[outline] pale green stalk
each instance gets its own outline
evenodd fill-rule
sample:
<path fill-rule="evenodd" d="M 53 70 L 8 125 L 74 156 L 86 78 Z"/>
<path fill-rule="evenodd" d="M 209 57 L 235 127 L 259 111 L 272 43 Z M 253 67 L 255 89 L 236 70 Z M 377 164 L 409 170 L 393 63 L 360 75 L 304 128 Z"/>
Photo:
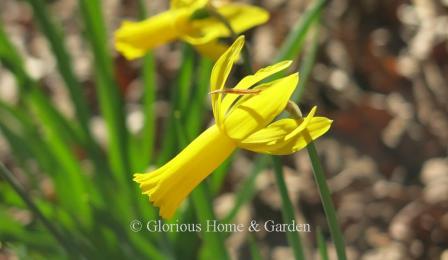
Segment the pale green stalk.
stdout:
<path fill-rule="evenodd" d="M 321 230 L 319 227 L 317 227 L 316 232 L 317 233 L 316 237 L 319 253 L 321 260 L 329 260 L 328 252 L 326 242 Z"/>
<path fill-rule="evenodd" d="M 313 142 L 311 142 L 307 147 L 308 152 L 312 165 L 314 175 L 319 191 L 324 210 L 326 214 L 330 232 L 333 238 L 336 250 L 337 255 L 339 260 L 345 260 L 346 258 L 344 240 L 342 232 L 339 226 L 337 218 L 336 211 L 333 204 L 330 191 L 327 183 L 325 177 L 319 158 L 318 154 Z"/>
<path fill-rule="evenodd" d="M 293 206 L 288 194 L 287 186 L 283 174 L 282 164 L 280 158 L 280 157 L 273 156 L 272 158 L 273 160 L 274 172 L 281 198 L 282 202 L 282 219 L 285 224 L 290 223 L 295 219 Z M 289 231 L 286 233 L 289 244 L 292 248 L 293 253 L 296 260 L 300 260 L 305 259 L 302 243 L 300 237 L 298 233 L 293 231 Z"/>

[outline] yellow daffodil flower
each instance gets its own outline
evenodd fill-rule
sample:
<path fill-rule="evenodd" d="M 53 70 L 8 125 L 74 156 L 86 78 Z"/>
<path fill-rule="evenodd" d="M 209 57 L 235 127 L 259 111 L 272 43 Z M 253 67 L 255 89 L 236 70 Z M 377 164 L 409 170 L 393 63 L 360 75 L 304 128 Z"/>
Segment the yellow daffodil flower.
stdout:
<path fill-rule="evenodd" d="M 327 132 L 330 127 L 332 121 L 324 117 L 315 117 L 316 107 L 311 110 L 307 117 L 298 119 L 286 118 L 272 122 L 285 108 L 299 80 L 297 73 L 266 83 L 256 84 L 270 76 L 290 66 L 291 61 L 286 61 L 261 69 L 254 74 L 243 78 L 233 89 L 226 89 L 225 84 L 234 63 L 238 58 L 244 43 L 244 37 L 239 37 L 234 43 L 216 62 L 211 73 L 211 95 L 213 112 L 216 123 L 206 130 L 200 135 L 173 159 L 160 168 L 152 172 L 134 175 L 134 180 L 139 183 L 143 193 L 149 196 L 150 200 L 155 206 L 160 207 L 160 215 L 164 218 L 170 218 L 181 203 L 191 191 L 215 169 L 238 147 L 261 153 L 280 155 L 291 154 L 303 148 L 310 142 Z"/>
<path fill-rule="evenodd" d="M 193 45 L 200 52 L 204 55 L 216 60 L 228 47 L 226 44 L 219 42 L 219 39 L 232 36 L 228 27 L 217 17 L 210 13 L 212 10 L 227 21 L 235 33 L 238 34 L 260 24 L 264 23 L 268 20 L 269 16 L 268 12 L 258 7 L 245 4 L 219 2 L 206 0 L 172 0 L 171 5 L 169 10 L 154 16 L 141 22 L 134 22 L 124 21 L 120 28 L 115 32 L 115 48 L 128 59 L 134 59 L 142 56 L 149 50 L 166 43 L 173 41 L 177 39 L 181 39 Z"/>

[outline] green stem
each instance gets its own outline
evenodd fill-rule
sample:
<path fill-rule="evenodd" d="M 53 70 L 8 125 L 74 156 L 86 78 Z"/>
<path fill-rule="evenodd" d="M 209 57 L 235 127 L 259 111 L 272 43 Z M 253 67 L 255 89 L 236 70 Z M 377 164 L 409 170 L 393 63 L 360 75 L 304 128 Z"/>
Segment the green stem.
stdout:
<path fill-rule="evenodd" d="M 307 11 L 302 15 L 300 20 L 297 22 L 282 45 L 275 59 L 276 62 L 288 59 L 295 59 L 298 55 L 301 49 L 307 35 L 307 33 L 314 21 L 319 20 L 321 11 L 326 3 L 326 0 L 315 0 Z"/>
<path fill-rule="evenodd" d="M 335 210 L 332 202 L 330 194 L 314 144 L 311 142 L 307 147 L 309 156 L 312 164 L 314 174 L 319 190 L 322 202 L 330 228 L 331 235 L 334 241 L 338 257 L 341 260 L 346 259 L 343 236 L 337 221 Z M 279 52 L 276 60 L 282 60 L 295 57 L 301 48 L 308 31 L 312 24 L 319 24 L 321 12 L 326 2 L 325 0 L 315 0 L 311 7 L 297 24 Z M 305 89 L 305 85 L 312 69 L 312 65 L 314 64 L 318 47 L 318 30 L 316 30 L 311 47 L 306 55 L 301 68 L 302 78 L 299 84 L 299 87 L 293 95 L 292 100 L 299 102 Z"/>
<path fill-rule="evenodd" d="M 287 187 L 284 179 L 283 174 L 282 164 L 279 157 L 272 156 L 275 176 L 281 197 L 282 203 L 282 217 L 284 223 L 290 223 L 295 219 L 293 207 L 292 203 L 288 195 Z M 305 259 L 304 253 L 302 245 L 301 240 L 298 234 L 294 232 L 287 232 L 287 238 L 289 243 L 292 248 L 295 259 Z"/>
<path fill-rule="evenodd" d="M 329 226 L 331 235 L 334 241 L 335 246 L 337 255 L 339 260 L 345 260 L 346 258 L 344 242 L 343 235 L 339 226 L 337 218 L 336 213 L 332 200 L 330 191 L 328 186 L 326 182 L 325 176 L 322 168 L 320 162 L 317 151 L 313 142 L 310 142 L 307 147 L 308 152 L 311 162 L 316 183 L 317 183 L 324 210 L 327 217 L 327 221 Z"/>
<path fill-rule="evenodd" d="M 153 154 L 154 156 L 155 130 L 155 114 L 156 86 L 155 59 L 152 52 L 148 52 L 143 59 L 143 67 L 141 71 L 143 87 L 143 100 L 144 124 L 141 133 L 142 137 L 138 138 L 140 142 L 139 150 L 141 154 L 138 157 L 137 171 L 143 171 L 150 163 L 154 161 Z M 138 3 L 139 18 L 143 20 L 147 18 L 146 4 L 144 0 L 139 0 Z"/>
<path fill-rule="evenodd" d="M 11 172 L 5 167 L 3 163 L 0 162 L 0 176 L 4 178 L 8 184 L 10 184 L 17 194 L 21 197 L 24 202 L 28 207 L 43 224 L 54 237 L 59 244 L 66 250 L 69 256 L 79 256 L 81 252 L 73 247 L 73 243 L 71 242 L 59 232 L 47 218 L 43 214 L 36 205 L 26 193 L 20 184 L 15 178 Z"/>
<path fill-rule="evenodd" d="M 263 258 L 261 255 L 260 249 L 257 245 L 255 235 L 251 233 L 249 233 L 248 238 L 249 247 L 251 258 L 253 260 L 262 260 Z"/>
<path fill-rule="evenodd" d="M 324 238 L 321 230 L 320 227 L 317 227 L 316 234 L 317 232 L 317 241 L 319 253 L 321 260 L 327 260 L 329 259 L 328 252 L 325 239 Z"/>
<path fill-rule="evenodd" d="M 79 5 L 83 20 L 87 38 L 90 43 L 94 57 L 96 81 L 96 89 L 99 100 L 100 109 L 106 123 L 108 141 L 109 161 L 110 167 L 115 175 L 123 194 L 129 194 L 129 167 L 127 155 L 128 154 L 127 139 L 128 135 L 125 123 L 125 114 L 124 110 L 123 99 L 116 81 L 113 68 L 113 61 L 107 47 L 107 40 L 106 29 L 102 14 L 101 0 L 79 0 Z"/>
<path fill-rule="evenodd" d="M 295 219 L 293 208 L 290 200 L 288 194 L 285 181 L 283 177 L 283 172 L 281 164 L 278 157 L 273 157 L 274 166 L 274 170 L 276 177 L 277 183 L 281 194 L 282 200 L 282 208 L 283 222 L 288 223 Z M 300 238 L 297 234 L 291 232 L 287 232 L 288 241 L 293 249 L 293 252 L 296 259 L 305 259 L 302 244 Z M 211 7 L 211 14 L 224 24 L 228 29 L 233 39 L 236 40 L 237 36 L 230 23 L 218 12 Z M 244 64 L 247 74 L 253 74 L 252 63 L 251 65 L 249 51 L 245 43 L 243 52 L 244 58 Z"/>
<path fill-rule="evenodd" d="M 319 25 L 319 20 L 315 20 L 314 34 L 309 47 L 306 51 L 305 55 L 304 55 L 300 69 L 300 80 L 298 86 L 292 95 L 291 100 L 298 102 L 302 98 L 305 88 L 305 86 L 311 74 L 311 72 L 314 66 L 319 45 L 319 38 L 320 34 Z"/>
<path fill-rule="evenodd" d="M 209 196 L 211 196 L 206 183 L 201 183 L 197 188 L 192 191 L 191 195 L 198 218 L 201 223 L 201 226 L 205 228 L 207 226 L 207 222 L 210 221 L 216 220 L 212 205 L 212 201 Z M 229 259 L 226 247 L 224 242 L 223 233 L 215 232 L 208 232 L 204 231 L 203 235 L 205 243 L 208 249 L 206 252 L 206 257 L 211 258 L 225 260 Z"/>

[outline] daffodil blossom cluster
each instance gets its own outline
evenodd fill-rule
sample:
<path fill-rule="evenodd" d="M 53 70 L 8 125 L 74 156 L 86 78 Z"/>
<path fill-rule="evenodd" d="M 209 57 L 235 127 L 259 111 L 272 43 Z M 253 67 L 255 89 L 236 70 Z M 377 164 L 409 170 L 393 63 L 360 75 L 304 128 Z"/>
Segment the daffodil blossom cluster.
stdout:
<path fill-rule="evenodd" d="M 143 56 L 147 51 L 156 47 L 178 39 L 188 42 L 204 55 L 213 59 L 217 59 L 229 46 L 219 40 L 231 36 L 232 33 L 238 34 L 267 21 L 269 17 L 269 13 L 259 7 L 238 3 L 228 3 L 224 1 L 194 0 L 172 0 L 168 11 L 163 12 L 141 22 L 136 22 L 124 21 L 121 26 L 115 33 L 115 48 L 128 59 L 134 59 Z M 219 17 L 229 22 L 227 27 L 219 18 Z M 228 25 L 233 31 L 229 30 Z"/>
<path fill-rule="evenodd" d="M 241 50 L 244 44 L 244 37 L 240 36 L 216 62 L 212 70 L 210 81 L 211 87 L 210 91 L 213 113 L 216 122 L 201 134 L 173 159 L 158 169 L 152 172 L 133 175 L 134 179 L 153 204 L 160 208 L 160 215 L 164 218 L 170 218 L 181 203 L 196 186 L 216 169 L 237 147 L 260 153 L 279 155 L 291 154 L 305 147 L 309 143 L 328 131 L 332 121 L 324 117 L 315 117 L 316 107 L 313 108 L 305 118 L 284 118 L 275 120 L 285 108 L 298 83 L 299 77 L 297 73 L 266 83 L 261 82 L 276 73 L 286 69 L 291 65 L 291 61 L 284 61 L 259 70 L 255 74 L 244 77 L 234 88 L 229 89 L 225 87 L 227 79 L 235 62 L 239 59 Z"/>

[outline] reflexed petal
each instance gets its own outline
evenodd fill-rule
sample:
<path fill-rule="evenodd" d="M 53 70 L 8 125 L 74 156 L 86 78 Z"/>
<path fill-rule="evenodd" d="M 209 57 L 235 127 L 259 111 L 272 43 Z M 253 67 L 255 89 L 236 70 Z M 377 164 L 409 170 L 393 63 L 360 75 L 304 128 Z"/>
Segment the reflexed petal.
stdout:
<path fill-rule="evenodd" d="M 190 13 L 188 10 L 181 10 L 177 11 L 170 11 L 162 13 L 140 22 L 134 22 L 124 21 L 120 27 L 115 33 L 115 48 L 128 59 L 134 59 L 143 56 L 148 50 L 173 40 L 179 37 L 179 31 L 185 24 Z"/>
<path fill-rule="evenodd" d="M 175 9 L 187 7 L 191 7 L 200 8 L 206 5 L 208 1 L 209 0 L 171 0 L 170 3 L 170 9 Z"/>
<path fill-rule="evenodd" d="M 217 10 L 223 16 L 229 21 L 232 28 L 236 34 L 243 32 L 257 25 L 263 24 L 268 21 L 269 17 L 269 13 L 263 9 L 258 7 L 249 5 L 241 4 L 228 4 L 224 5 Z M 222 33 L 224 33 L 223 36 L 229 35 L 229 32 L 227 28 L 223 30 L 222 26 L 220 29 L 216 28 L 221 26 L 213 24 L 209 26 L 205 27 L 205 30 L 215 31 L 219 31 Z"/>
<path fill-rule="evenodd" d="M 230 4 L 224 5 L 220 8 L 218 10 L 221 14 L 229 20 L 233 30 L 238 34 L 251 28 L 257 25 L 263 24 L 269 20 L 269 12 L 259 7 L 255 6 L 240 4 Z M 250 19 L 246 18 L 250 17 Z"/>
<path fill-rule="evenodd" d="M 295 129 L 290 133 L 286 136 L 285 135 L 285 140 L 287 141 L 295 136 L 305 129 L 313 117 L 316 112 L 317 108 L 315 105 L 311 110 L 307 116 L 303 121 L 301 125 Z"/>
<path fill-rule="evenodd" d="M 266 22 L 269 18 L 269 13 L 263 9 L 255 6 L 240 4 L 228 4 L 216 9 L 229 23 L 235 33 L 238 34 L 247 30 L 255 26 Z M 183 39 L 193 45 L 206 43 L 214 39 L 231 36 L 229 29 L 220 20 L 215 17 L 207 17 L 209 18 L 191 20 L 192 31 L 188 34 L 184 35 Z"/>
<path fill-rule="evenodd" d="M 243 101 L 233 107 L 224 120 L 223 123 L 225 133 L 231 138 L 235 140 L 242 140 L 271 123 L 278 114 L 283 111 L 299 80 L 298 73 L 296 73 L 289 76 L 258 86 L 259 89 L 264 89 L 258 94 L 249 96 Z"/>
<path fill-rule="evenodd" d="M 269 144 L 276 143 L 280 140 L 286 141 L 292 137 L 295 137 L 291 134 L 298 134 L 305 129 L 314 117 L 317 108 L 315 105 L 312 109 L 306 118 L 302 118 L 298 120 L 290 119 L 292 118 L 278 120 L 266 127 L 252 134 L 240 142 L 243 143 L 249 143 L 253 144 L 258 143 L 265 143 Z"/>
<path fill-rule="evenodd" d="M 213 60 L 217 60 L 228 48 L 229 46 L 225 44 L 221 43 L 217 40 L 213 40 L 209 42 L 204 44 L 202 44 L 194 45 L 195 48 L 200 54 Z"/>
<path fill-rule="evenodd" d="M 227 137 L 214 125 L 204 132 L 185 148 L 185 149 L 169 162 L 159 169 L 149 173 L 134 175 L 134 180 L 140 184 L 143 194 L 147 194 L 154 205 L 160 208 L 160 215 L 164 218 L 170 218 L 180 204 L 193 189 L 215 169 L 229 156 L 236 147 L 235 143 Z"/>
<path fill-rule="evenodd" d="M 239 57 L 239 55 L 244 44 L 244 36 L 240 36 L 220 58 L 216 62 L 213 68 L 211 73 L 210 84 L 210 92 L 223 89 L 224 87 L 233 65 Z M 221 119 L 219 113 L 220 109 L 220 105 L 222 97 L 222 93 L 218 93 L 216 94 L 212 94 L 211 97 L 213 112 L 215 120 L 219 127 L 221 124 Z"/>
<path fill-rule="evenodd" d="M 304 122 L 304 119 L 298 120 L 290 119 L 292 118 L 278 120 L 267 127 L 260 130 L 242 141 L 238 145 L 239 147 L 256 152 L 269 154 L 282 155 L 294 153 L 307 146 L 311 141 L 316 139 L 328 131 L 331 125 L 332 121 L 324 117 L 312 117 L 304 130 L 300 132 L 293 137 L 286 141 L 285 137 L 296 129 L 302 126 Z"/>
<path fill-rule="evenodd" d="M 261 144 L 273 144 L 277 143 L 285 137 L 289 133 L 293 131 L 299 124 L 296 120 L 289 118 L 281 119 L 276 121 L 272 123 L 268 126 L 256 132 L 249 136 L 245 139 L 238 143 L 244 145 Z M 304 121 L 301 119 L 300 124 Z"/>
<path fill-rule="evenodd" d="M 254 85 L 268 77 L 276 73 L 289 67 L 292 63 L 292 61 L 283 61 L 276 64 L 258 70 L 255 74 L 244 77 L 233 89 L 236 90 L 243 90 L 251 88 Z M 221 112 L 226 113 L 230 107 L 240 95 L 230 94 L 224 97 L 222 101 L 221 108 Z"/>

